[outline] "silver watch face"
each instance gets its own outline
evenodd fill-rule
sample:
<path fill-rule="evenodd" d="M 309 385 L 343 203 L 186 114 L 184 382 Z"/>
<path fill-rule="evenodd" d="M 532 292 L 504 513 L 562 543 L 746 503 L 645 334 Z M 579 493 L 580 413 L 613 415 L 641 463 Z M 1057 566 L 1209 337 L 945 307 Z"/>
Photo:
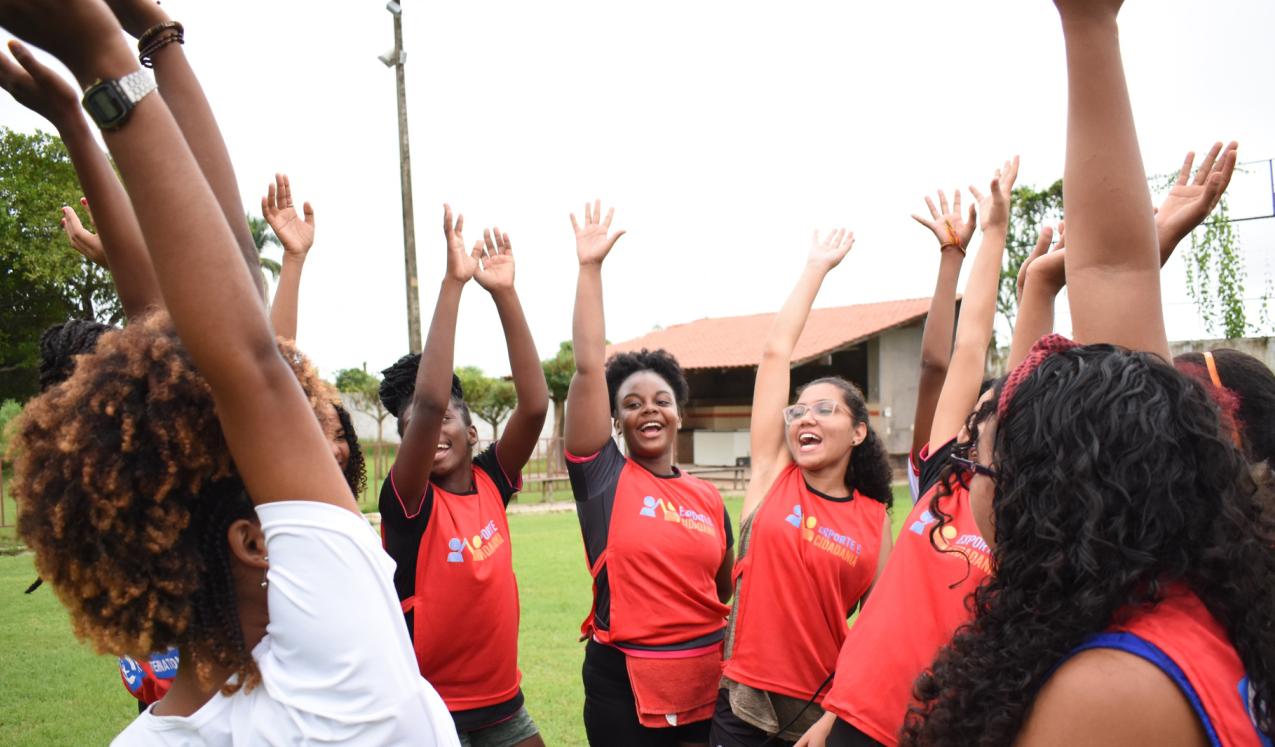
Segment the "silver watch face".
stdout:
<path fill-rule="evenodd" d="M 119 126 L 124 120 L 133 107 L 133 104 L 119 87 L 117 81 L 105 81 L 87 90 L 83 100 L 83 105 L 85 109 L 99 127 L 109 129 Z"/>

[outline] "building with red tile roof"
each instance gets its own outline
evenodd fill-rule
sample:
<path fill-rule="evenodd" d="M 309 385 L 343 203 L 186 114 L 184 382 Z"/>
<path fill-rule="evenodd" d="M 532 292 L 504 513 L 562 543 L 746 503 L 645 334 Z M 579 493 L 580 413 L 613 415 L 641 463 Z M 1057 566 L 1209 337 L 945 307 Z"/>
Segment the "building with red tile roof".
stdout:
<path fill-rule="evenodd" d="M 793 389 L 820 376 L 840 375 L 860 386 L 867 399 L 874 427 L 892 454 L 905 456 L 910 445 L 915 406 L 921 335 L 930 300 L 926 297 L 813 310 L 793 355 Z M 732 465 L 748 455 L 748 431 L 755 374 L 775 313 L 702 319 L 656 330 L 640 337 L 608 346 L 608 353 L 663 348 L 677 357 L 687 374 L 691 393 L 678 444 L 678 462 L 706 465 Z"/>

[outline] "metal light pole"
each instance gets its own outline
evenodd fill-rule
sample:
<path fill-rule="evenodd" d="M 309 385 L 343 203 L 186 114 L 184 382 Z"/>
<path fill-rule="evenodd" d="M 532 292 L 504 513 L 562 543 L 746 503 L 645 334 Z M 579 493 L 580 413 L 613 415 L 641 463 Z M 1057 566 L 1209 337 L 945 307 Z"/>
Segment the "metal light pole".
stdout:
<path fill-rule="evenodd" d="M 393 15 L 394 39 L 394 49 L 378 58 L 386 67 L 395 67 L 396 75 L 398 120 L 405 265 L 408 319 L 409 350 L 413 353 L 422 352 L 421 322 L 415 245 L 410 152 L 405 88 L 405 74 L 404 69 L 406 56 L 402 41 L 401 5 L 397 0 L 390 0 L 385 7 Z"/>

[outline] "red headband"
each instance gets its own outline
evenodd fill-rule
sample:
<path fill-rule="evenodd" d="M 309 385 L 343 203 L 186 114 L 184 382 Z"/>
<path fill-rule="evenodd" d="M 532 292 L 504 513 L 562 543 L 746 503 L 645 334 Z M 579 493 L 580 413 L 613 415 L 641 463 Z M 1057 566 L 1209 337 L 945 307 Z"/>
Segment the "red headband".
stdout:
<path fill-rule="evenodd" d="M 1078 343 L 1058 334 L 1051 334 L 1040 338 L 1032 347 L 1025 359 L 1007 376 L 997 406 L 997 419 L 1002 419 L 1008 408 L 1014 394 L 1021 383 L 1032 374 L 1043 361 L 1055 353 L 1079 347 Z"/>

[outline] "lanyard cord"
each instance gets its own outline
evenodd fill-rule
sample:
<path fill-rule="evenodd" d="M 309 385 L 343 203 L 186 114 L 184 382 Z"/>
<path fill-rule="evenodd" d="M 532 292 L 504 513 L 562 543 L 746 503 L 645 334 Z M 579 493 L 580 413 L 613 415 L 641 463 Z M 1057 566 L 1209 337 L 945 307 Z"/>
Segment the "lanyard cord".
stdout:
<path fill-rule="evenodd" d="M 782 727 L 774 734 L 767 738 L 759 747 L 769 747 L 778 739 L 779 735 L 785 732 L 795 724 L 804 714 L 809 707 L 814 703 L 825 688 L 829 685 L 835 674 L 835 669 L 827 677 L 810 698 L 805 703 L 798 713 L 791 718 L 789 722 Z"/>

